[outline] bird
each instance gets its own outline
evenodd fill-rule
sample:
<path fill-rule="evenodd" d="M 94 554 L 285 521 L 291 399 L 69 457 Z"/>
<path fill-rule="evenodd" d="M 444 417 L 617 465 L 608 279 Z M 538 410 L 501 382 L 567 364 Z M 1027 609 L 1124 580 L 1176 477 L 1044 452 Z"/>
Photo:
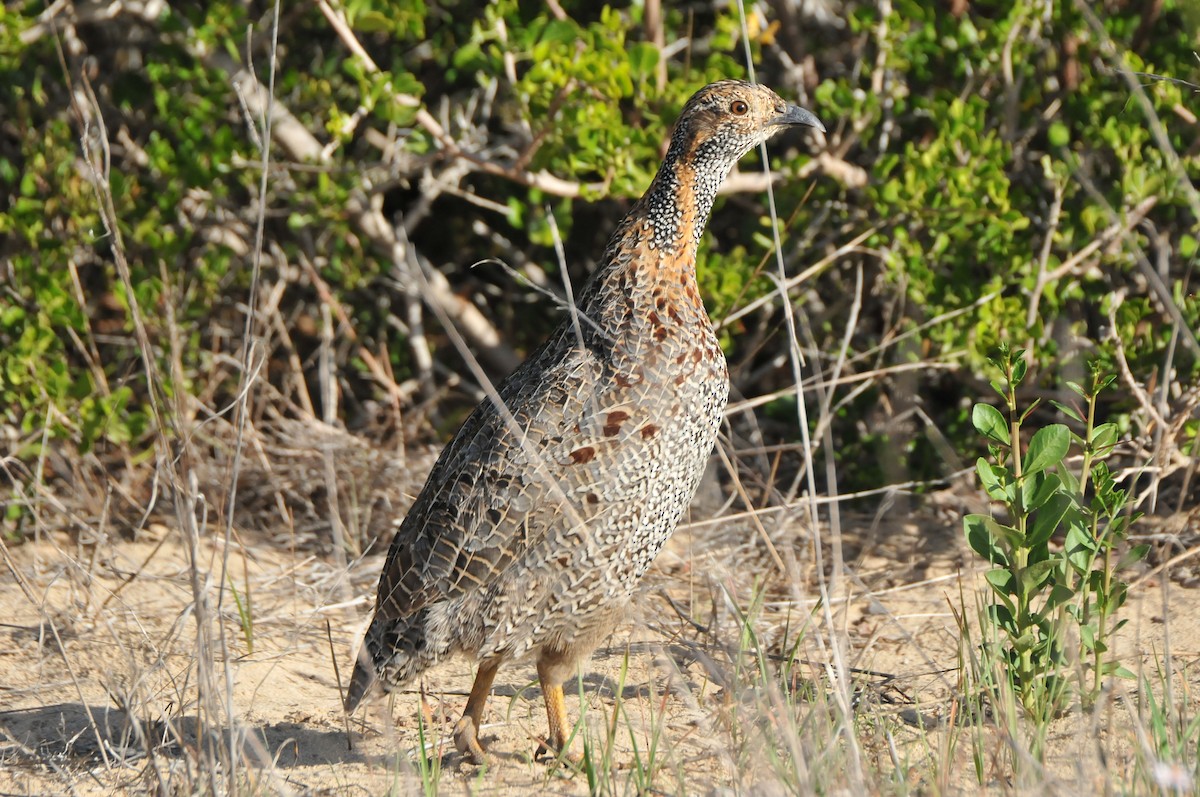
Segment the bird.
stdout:
<path fill-rule="evenodd" d="M 793 126 L 826 130 L 814 113 L 785 101 L 765 85 L 724 79 L 701 88 L 682 107 L 657 175 L 617 226 L 597 265 L 556 330 L 474 410 L 439 456 L 414 504 L 399 524 L 380 575 L 373 616 L 359 649 L 344 700 L 344 711 L 351 713 L 366 699 L 405 686 L 431 666 L 459 653 L 474 659 L 478 666 L 464 711 L 453 730 L 454 745 L 466 761 L 481 764 L 487 759 L 479 734 L 484 707 L 499 668 L 507 662 L 535 662 L 546 710 L 549 732 L 537 751 L 568 755 L 570 725 L 562 685 L 619 624 L 639 582 L 687 509 L 714 447 L 729 395 L 728 366 L 698 289 L 696 267 L 697 250 L 720 185 L 740 158 L 779 131 Z"/>

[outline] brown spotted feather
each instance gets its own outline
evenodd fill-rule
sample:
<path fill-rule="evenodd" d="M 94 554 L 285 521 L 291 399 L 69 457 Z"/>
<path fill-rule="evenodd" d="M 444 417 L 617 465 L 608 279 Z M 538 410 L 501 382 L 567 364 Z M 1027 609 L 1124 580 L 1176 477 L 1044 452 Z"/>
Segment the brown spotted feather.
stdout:
<path fill-rule="evenodd" d="M 787 105 L 767 88 L 726 80 L 701 89 L 684 108 L 663 164 L 649 189 L 617 227 L 596 272 L 577 296 L 575 313 L 497 389 L 503 409 L 488 399 L 478 406 L 441 455 L 393 541 L 380 580 L 375 612 L 345 702 L 349 711 L 376 685 L 394 689 L 453 652 L 490 663 L 480 697 L 474 692 L 464 721 L 477 718 L 498 662 L 534 657 L 548 689 L 608 634 L 638 582 L 685 512 L 711 453 L 728 397 L 727 366 L 696 286 L 696 250 L 720 182 L 743 154 L 786 124 L 820 125 L 811 114 Z M 561 714 L 547 694 L 552 742 L 561 743 Z M 480 749 L 467 727 L 464 753 Z"/>

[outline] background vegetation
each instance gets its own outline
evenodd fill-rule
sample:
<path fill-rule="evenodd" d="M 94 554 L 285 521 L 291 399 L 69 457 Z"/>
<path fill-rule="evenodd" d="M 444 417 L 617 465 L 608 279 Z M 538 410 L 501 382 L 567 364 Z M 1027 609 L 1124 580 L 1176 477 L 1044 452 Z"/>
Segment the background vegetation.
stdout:
<path fill-rule="evenodd" d="M 721 651 L 742 697 L 718 709 L 737 742 L 739 774 L 762 752 L 793 792 L 829 789 L 827 774 L 848 778 L 848 789 L 905 792 L 912 771 L 896 756 L 890 715 L 865 712 L 828 597 L 848 583 L 837 511 L 800 498 L 853 494 L 878 521 L 902 495 L 956 485 L 955 524 L 968 510 L 965 542 L 989 564 L 990 606 L 954 605 L 959 660 L 950 711 L 970 716 L 928 745 L 935 773 L 916 788 L 947 792 L 959 737 L 974 757 L 975 779 L 1043 793 L 1046 731 L 1063 711 L 1110 705 L 1109 675 L 1133 675 L 1109 644 L 1144 546 L 1125 545 L 1138 514 L 1196 518 L 1200 494 L 1200 303 L 1195 265 L 1200 247 L 1200 121 L 1195 101 L 1200 0 L 780 0 L 602 5 L 576 0 L 319 0 L 273 3 L 108 0 L 0 5 L 0 193 L 0 553 L 45 623 L 55 623 L 9 557 L 9 545 L 67 529 L 85 546 L 114 535 L 135 540 L 153 515 L 169 515 L 187 556 L 196 635 L 175 698 L 205 726 L 236 727 L 231 661 L 255 653 L 256 617 L 251 574 L 210 576 L 200 544 L 256 526 L 272 541 L 319 549 L 321 610 L 352 607 L 348 562 L 382 540 L 465 412 L 560 320 L 565 285 L 586 279 L 618 219 L 649 183 L 678 110 L 696 88 L 719 77 L 752 77 L 819 114 L 829 134 L 780 136 L 770 145 L 770 176 L 753 154 L 727 183 L 701 249 L 700 284 L 730 360 L 734 388 L 716 497 L 755 519 L 727 559 L 755 579 L 746 605 L 711 577 L 711 615 L 690 604 L 691 631 Z M 1175 684 L 1169 648 L 1159 672 L 1140 672 L 1133 776 L 1104 774 L 1106 788 L 1194 790 L 1200 724 Z M 193 792 L 248 791 L 237 748 L 195 735 Z M 591 793 L 664 789 L 653 749 L 635 779 L 607 756 L 586 771 Z M 797 632 L 798 560 L 811 549 L 821 601 Z M 810 681 L 800 647 L 807 633 L 830 658 Z M 416 757 L 425 791 L 436 792 L 440 757 Z M 149 564 L 154 552 L 102 602 L 100 611 Z M 148 714 L 162 694 L 128 698 Z M 859 742 L 879 758 L 862 773 Z M 717 627 L 727 602 L 738 622 Z"/>
<path fill-rule="evenodd" d="M 562 278 L 584 279 L 620 214 L 648 183 L 678 108 L 696 87 L 716 78 L 746 75 L 746 46 L 760 80 L 815 111 L 830 128 L 824 143 L 785 139 L 772 147 L 780 235 L 814 390 L 834 397 L 832 444 L 845 463 L 843 489 L 949 476 L 973 457 L 968 411 L 990 379 L 985 359 L 999 341 L 1029 348 L 1035 389 L 1054 392 L 1092 356 L 1120 362 L 1126 384 L 1104 406 L 1170 475 L 1185 463 L 1163 451 L 1194 451 L 1199 300 L 1195 289 L 1197 129 L 1191 86 L 1200 5 L 1189 0 L 1078 2 L 773 2 L 748 5 L 744 38 L 738 4 L 497 3 L 352 0 L 336 9 L 322 2 L 287 4 L 279 21 L 274 140 L 268 173 L 254 352 L 240 350 L 256 242 L 263 142 L 258 127 L 271 44 L 268 3 L 244 3 L 83 5 L 9 2 L 0 13 L 0 170 L 3 288 L 0 294 L 0 419 L 11 454 L 28 464 L 47 451 L 99 456 L 108 478 L 136 482 L 157 425 L 129 308 L 136 302 L 162 370 L 197 401 L 188 414 L 220 411 L 235 396 L 243 362 L 255 369 L 254 417 L 311 415 L 355 427 L 389 409 L 405 440 L 442 440 L 480 393 L 432 308 L 458 322 L 490 377 L 500 377 L 555 323 Z M 735 370 L 735 397 L 752 398 L 759 424 L 733 413 L 734 429 L 767 446 L 799 439 L 763 183 L 752 157 L 715 213 L 699 275 Z M 565 245 L 566 275 L 559 274 L 551 216 Z M 107 229 L 96 185 L 111 193 L 112 230 Z M 129 264 L 128 287 L 113 259 L 119 243 Z M 420 290 L 414 268 L 445 276 Z M 20 501 L 10 509 L 8 533 L 19 532 Z"/>

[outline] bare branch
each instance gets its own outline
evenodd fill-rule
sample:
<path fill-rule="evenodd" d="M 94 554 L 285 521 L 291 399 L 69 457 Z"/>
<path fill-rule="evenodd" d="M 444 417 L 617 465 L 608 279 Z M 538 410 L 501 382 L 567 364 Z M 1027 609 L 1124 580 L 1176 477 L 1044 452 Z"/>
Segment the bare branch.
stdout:
<path fill-rule="evenodd" d="M 434 269 L 430 274 L 429 291 L 424 294 L 427 302 L 440 308 L 462 328 L 464 334 L 491 365 L 499 370 L 512 370 L 519 361 L 517 355 L 501 341 L 499 333 L 474 305 L 455 294 L 444 275 Z M 272 135 L 289 157 L 302 162 L 322 162 L 323 149 L 319 141 L 278 100 L 273 105 Z M 395 250 L 398 243 L 392 226 L 384 217 L 381 210 L 357 197 L 349 201 L 347 208 L 355 225 L 386 257 L 403 256 L 403 252 Z M 212 66 L 226 71 L 234 82 L 244 87 L 247 106 L 252 113 L 261 114 L 267 105 L 266 91 L 251 75 L 224 52 L 212 52 L 206 60 Z"/>

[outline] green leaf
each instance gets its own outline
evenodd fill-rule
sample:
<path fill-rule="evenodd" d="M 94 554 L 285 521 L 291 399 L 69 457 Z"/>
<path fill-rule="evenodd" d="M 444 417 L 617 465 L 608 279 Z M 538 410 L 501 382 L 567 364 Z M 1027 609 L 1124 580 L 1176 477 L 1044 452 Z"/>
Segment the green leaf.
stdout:
<path fill-rule="evenodd" d="M 1070 446 L 1070 430 L 1063 424 L 1054 424 L 1038 430 L 1033 436 L 1025 453 L 1023 474 L 1027 476 L 1040 472 L 1053 465 L 1058 465 L 1066 455 Z"/>
<path fill-rule="evenodd" d="M 1039 398 L 1034 400 L 1031 404 L 1022 411 L 1019 416 L 1019 420 L 1022 424 L 1034 413 L 1041 403 L 1041 399 Z"/>
<path fill-rule="evenodd" d="M 977 472 L 981 483 L 988 495 L 995 500 L 1006 501 L 1006 484 L 1009 475 L 1007 469 L 999 466 L 994 466 L 981 456 L 976 463 Z"/>
<path fill-rule="evenodd" d="M 3 313 L 0 313 L 0 326 L 13 327 L 24 320 L 26 314 L 24 308 L 16 305 L 6 307 Z"/>
<path fill-rule="evenodd" d="M 1114 568 L 1115 571 L 1121 571 L 1143 560 L 1146 556 L 1150 547 L 1148 544 L 1141 544 L 1133 547 L 1122 556 Z"/>
<path fill-rule="evenodd" d="M 988 516 L 977 514 L 968 514 L 963 518 L 964 531 L 969 547 L 988 562 L 1006 567 L 1009 561 L 1005 551 L 998 547 L 996 535 L 991 532 L 989 526 L 995 522 Z"/>
<path fill-rule="evenodd" d="M 1062 519 L 1073 503 L 1071 497 L 1065 493 L 1059 491 L 1039 509 L 1028 527 L 1027 536 L 1027 544 L 1031 547 L 1039 546 L 1048 542 L 1058 528 Z"/>
<path fill-rule="evenodd" d="M 1073 598 L 1075 593 L 1065 585 L 1061 583 L 1055 583 L 1043 607 L 1043 613 L 1049 613 L 1056 609 L 1065 602 Z"/>
<path fill-rule="evenodd" d="M 1015 595 L 1017 583 L 1013 575 L 1010 571 L 998 568 L 989 571 L 985 573 L 985 579 L 993 588 L 997 592 L 1003 596 Z"/>
<path fill-rule="evenodd" d="M 1080 517 L 1077 521 L 1069 523 L 1064 545 L 1063 551 L 1071 565 L 1078 574 L 1084 574 L 1088 572 L 1094 559 L 1096 551 L 1096 542 L 1091 538 L 1089 530 Z"/>
<path fill-rule="evenodd" d="M 976 430 L 983 436 L 988 439 L 1006 446 L 1011 444 L 1009 429 L 1003 415 L 992 405 L 978 403 L 974 405 L 972 416 L 972 423 Z"/>
<path fill-rule="evenodd" d="M 1118 488 L 1110 470 L 1105 462 L 1099 460 L 1095 465 L 1094 474 L 1095 494 L 1092 505 L 1097 512 L 1110 518 L 1115 519 L 1124 508 L 1127 497 L 1126 491 Z M 1123 527 L 1118 529 L 1118 533 L 1123 533 Z"/>
<path fill-rule="evenodd" d="M 1011 383 L 1014 387 L 1018 385 L 1023 381 L 1028 369 L 1028 364 L 1024 357 L 1024 350 L 1020 350 L 1014 355 L 1013 368 Z"/>
<path fill-rule="evenodd" d="M 1070 142 L 1070 132 L 1068 127 L 1064 124 L 1060 122 L 1055 122 L 1050 125 L 1048 132 L 1048 140 L 1052 147 L 1060 148 L 1068 146 Z"/>
<path fill-rule="evenodd" d="M 657 47 L 648 42 L 638 42 L 629 49 L 629 58 L 631 66 L 636 74 L 649 75 L 657 64 L 660 55 Z"/>
<path fill-rule="evenodd" d="M 1057 475 L 1053 473 L 1040 472 L 1022 480 L 1021 505 L 1025 511 L 1033 511 L 1045 504 L 1061 487 L 1061 482 Z"/>
<path fill-rule="evenodd" d="M 1046 560 L 1029 566 L 1022 570 L 1020 576 L 1020 585 L 1024 595 L 1031 596 L 1038 592 L 1043 586 L 1058 563 L 1053 560 Z"/>
<path fill-rule="evenodd" d="M 1067 467 L 1058 471 L 1057 473 L 1063 486 L 1064 490 L 1073 495 L 1078 495 L 1080 488 L 1080 484 L 1078 479 Z"/>
<path fill-rule="evenodd" d="M 1062 413 L 1076 422 L 1083 423 L 1084 420 L 1077 410 L 1069 406 L 1055 400 L 1051 400 L 1050 403 Z"/>
<path fill-rule="evenodd" d="M 1116 424 L 1111 422 L 1100 425 L 1092 431 L 1089 442 L 1096 453 L 1101 455 L 1105 454 L 1116 444 L 1118 437 L 1118 429 Z"/>
<path fill-rule="evenodd" d="M 1089 624 L 1083 624 L 1079 629 L 1081 640 L 1087 649 L 1090 651 L 1095 651 L 1095 629 Z"/>
<path fill-rule="evenodd" d="M 1000 523 L 991 517 L 986 517 L 984 523 L 987 530 L 995 539 L 1002 541 L 1006 544 L 1009 550 L 1025 546 L 1025 539 L 1023 534 L 1014 527 Z"/>
<path fill-rule="evenodd" d="M 373 33 L 386 31 L 390 30 L 392 25 L 390 19 L 385 15 L 377 11 L 369 11 L 356 16 L 353 21 L 354 26 L 357 31 L 367 33 Z"/>
<path fill-rule="evenodd" d="M 1015 632 L 1015 623 L 1013 618 L 1015 610 L 1015 607 L 1010 598 L 1005 595 L 996 593 L 1001 602 L 1000 604 L 994 604 L 986 608 L 987 615 L 992 624 L 1001 628 L 1010 633 Z"/>
<path fill-rule="evenodd" d="M 1109 525 L 1108 532 L 1106 536 L 1110 542 L 1116 539 L 1123 539 L 1127 533 L 1131 520 L 1129 516 L 1122 515 L 1112 519 Z"/>
<path fill-rule="evenodd" d="M 1030 650 L 1037 644 L 1037 638 L 1032 630 L 1028 630 L 1015 639 L 1012 644 L 1014 650 L 1021 652 Z"/>

